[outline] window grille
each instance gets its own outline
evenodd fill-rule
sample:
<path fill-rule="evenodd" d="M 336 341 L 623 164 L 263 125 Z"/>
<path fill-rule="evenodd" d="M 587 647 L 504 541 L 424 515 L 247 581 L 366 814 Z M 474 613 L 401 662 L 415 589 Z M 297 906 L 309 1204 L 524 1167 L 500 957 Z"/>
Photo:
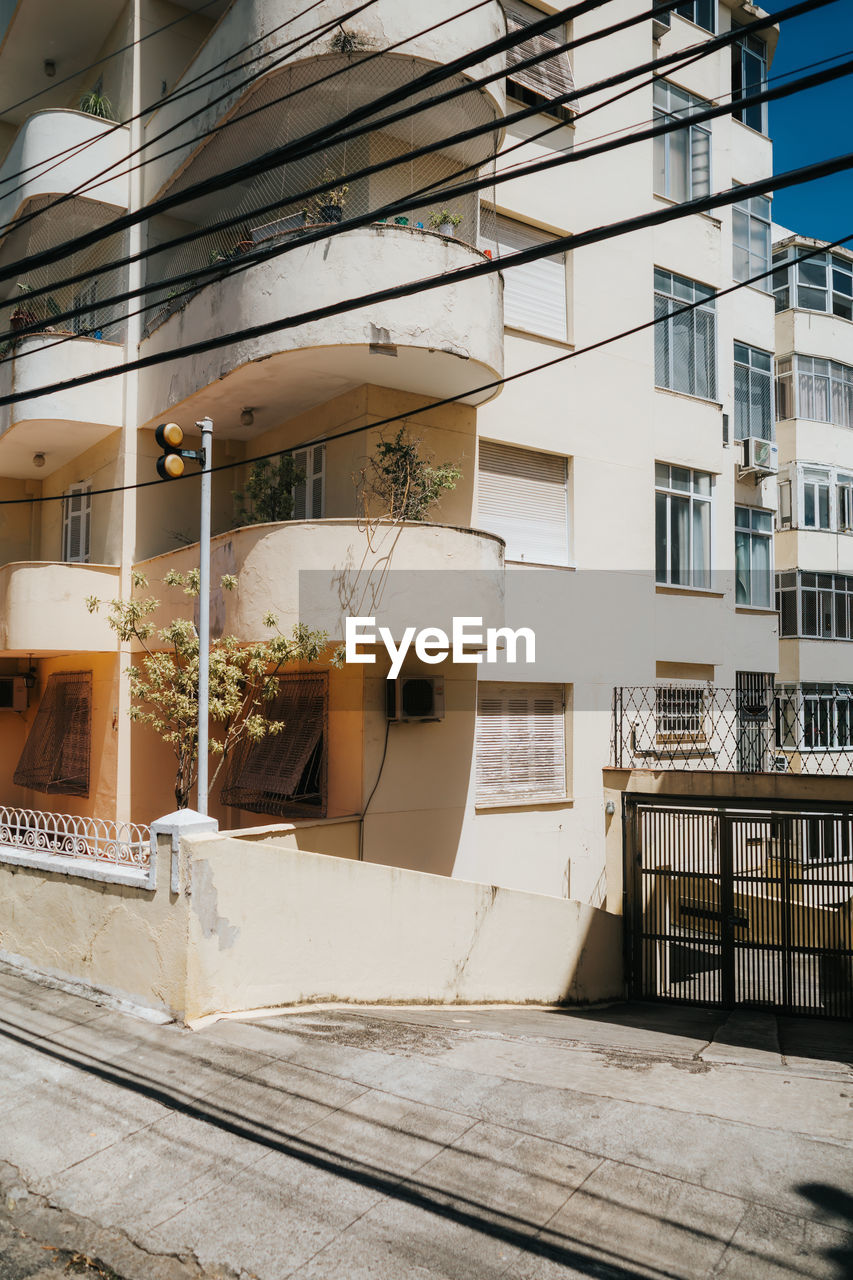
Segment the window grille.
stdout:
<path fill-rule="evenodd" d="M 655 289 L 655 375 L 656 386 L 708 399 L 716 399 L 716 311 L 712 288 L 655 267 L 654 277 Z M 696 302 L 701 304 L 690 311 L 675 314 L 682 306 Z"/>
<path fill-rule="evenodd" d="M 567 458 L 482 440 L 479 445 L 478 497 L 478 523 L 480 527 L 503 538 L 506 544 L 506 560 L 540 564 L 566 565 L 569 560 L 569 529 L 567 475 Z"/>
<path fill-rule="evenodd" d="M 782 686 L 778 691 L 776 722 L 777 745 L 784 748 L 809 752 L 853 749 L 853 691 L 849 684 L 821 683 L 804 683 L 800 685 Z"/>
<path fill-rule="evenodd" d="M 71 672 L 50 674 L 35 718 L 14 774 L 14 784 L 45 793 L 87 796 L 89 791 L 91 736 L 92 672 Z"/>
<path fill-rule="evenodd" d="M 284 728 L 257 741 L 243 739 L 226 766 L 226 778 L 219 796 L 223 804 L 254 812 L 282 816 L 326 815 L 328 672 L 279 676 L 279 691 L 263 712 L 268 720 L 283 722 Z"/>
<path fill-rule="evenodd" d="M 542 102 L 543 110 L 553 110 L 550 100 L 563 97 L 562 107 L 566 112 L 577 108 L 574 98 L 574 83 L 571 62 L 567 51 L 559 51 L 559 47 L 566 42 L 565 26 L 557 23 L 553 28 L 523 40 L 507 51 L 507 68 L 510 94 L 517 96 L 533 95 L 530 105 L 536 105 L 537 100 Z M 505 5 L 508 33 L 524 31 L 528 26 L 548 16 L 522 0 L 510 0 Z M 518 68 L 517 64 L 529 58 L 551 51 L 551 55 L 540 62 L 524 68 Z"/>
<path fill-rule="evenodd" d="M 565 799 L 566 795 L 566 748 L 564 692 L 562 686 L 553 684 L 513 684 L 483 683 L 479 685 L 476 730 L 476 803 L 483 806 Z"/>
<path fill-rule="evenodd" d="M 654 141 L 654 189 L 656 194 L 681 202 L 706 195 L 710 192 L 711 178 L 711 130 L 708 124 L 694 124 L 656 137 Z M 665 80 L 657 80 L 654 86 L 654 123 L 658 124 L 686 118 L 698 111 L 706 110 L 711 105 Z"/>
<path fill-rule="evenodd" d="M 567 254 L 556 253 L 536 261 L 512 267 L 504 273 L 504 321 L 507 326 L 564 341 L 568 338 Z M 545 243 L 552 238 L 550 234 L 528 225 L 484 210 L 481 240 L 496 259 L 507 258 L 510 264 L 514 253 Z"/>
<path fill-rule="evenodd" d="M 661 686 L 655 688 L 655 714 L 656 738 L 659 743 L 684 742 L 706 743 L 709 735 L 707 721 L 709 702 L 708 690 L 703 686 Z"/>
<path fill-rule="evenodd" d="M 770 353 L 735 342 L 734 346 L 735 376 L 735 438 L 741 440 L 751 436 L 770 441 L 774 439 L 773 388 L 773 359 Z"/>
<path fill-rule="evenodd" d="M 91 482 L 86 482 L 70 486 L 63 496 L 62 560 L 71 563 L 89 563 L 90 549 L 91 509 Z"/>
<path fill-rule="evenodd" d="M 771 263 L 771 201 L 767 196 L 756 195 L 733 206 L 733 278 L 738 281 L 744 281 L 769 270 Z M 771 287 L 769 279 L 756 282 L 756 287 L 766 291 Z"/>

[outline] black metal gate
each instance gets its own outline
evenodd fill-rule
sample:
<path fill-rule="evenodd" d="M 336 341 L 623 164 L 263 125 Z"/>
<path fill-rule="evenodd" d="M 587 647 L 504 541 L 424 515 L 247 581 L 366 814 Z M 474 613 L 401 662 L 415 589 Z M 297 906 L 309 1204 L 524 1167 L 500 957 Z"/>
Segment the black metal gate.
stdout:
<path fill-rule="evenodd" d="M 853 1017 L 853 809 L 762 810 L 721 806 L 691 806 L 626 798 L 625 829 L 625 909 L 629 990 L 634 998 L 734 1007 L 747 1006 L 825 1017 Z"/>

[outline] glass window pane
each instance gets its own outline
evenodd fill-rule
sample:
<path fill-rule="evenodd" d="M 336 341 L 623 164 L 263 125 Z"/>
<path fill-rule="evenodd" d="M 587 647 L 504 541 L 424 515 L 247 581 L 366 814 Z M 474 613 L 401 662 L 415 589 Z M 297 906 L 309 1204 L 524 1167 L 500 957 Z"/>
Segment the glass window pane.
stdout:
<path fill-rule="evenodd" d="M 670 541 L 669 558 L 671 583 L 678 585 L 690 585 L 690 530 L 689 523 L 690 503 L 688 499 L 672 496 L 670 500 Z"/>
<path fill-rule="evenodd" d="M 819 488 L 819 508 L 820 528 L 826 530 L 830 528 L 829 507 L 829 485 L 821 485 Z"/>
<path fill-rule="evenodd" d="M 669 467 L 665 464 L 655 463 L 655 481 L 657 487 L 669 488 Z"/>
<path fill-rule="evenodd" d="M 691 184 L 690 197 L 695 199 L 710 194 L 711 149 L 711 133 L 699 127 L 695 127 L 690 130 L 691 150 Z"/>
<path fill-rule="evenodd" d="M 656 518 L 656 580 L 660 583 L 666 583 L 668 579 L 667 534 L 667 496 L 658 492 L 656 496 L 655 514 Z"/>
<path fill-rule="evenodd" d="M 750 599 L 749 586 L 749 534 L 741 531 L 736 531 L 735 545 L 736 559 L 736 603 L 740 605 L 747 605 Z"/>
<path fill-rule="evenodd" d="M 827 309 L 825 292 L 815 288 L 800 286 L 798 289 L 798 305 L 803 308 L 825 311 Z"/>
<path fill-rule="evenodd" d="M 799 280 L 802 284 L 826 287 L 826 263 L 819 258 L 812 258 L 799 263 Z"/>
<path fill-rule="evenodd" d="M 706 588 L 710 586 L 710 503 L 701 503 L 693 502 L 693 527 L 692 531 L 693 539 L 693 575 L 692 584 L 696 587 Z"/>
<path fill-rule="evenodd" d="M 694 477 L 693 488 L 695 493 L 704 496 L 710 497 L 711 493 L 711 474 L 699 472 L 694 472 Z"/>
<path fill-rule="evenodd" d="M 815 527 L 816 512 L 815 489 L 813 485 L 808 484 L 804 486 L 804 526 L 809 528 Z"/>
<path fill-rule="evenodd" d="M 674 466 L 671 469 L 671 487 L 675 490 L 682 492 L 689 493 L 691 488 L 691 474 L 690 469 Z"/>
<path fill-rule="evenodd" d="M 754 607 L 770 607 L 771 601 L 771 541 L 769 537 L 759 536 L 753 536 L 751 540 L 751 602 Z"/>

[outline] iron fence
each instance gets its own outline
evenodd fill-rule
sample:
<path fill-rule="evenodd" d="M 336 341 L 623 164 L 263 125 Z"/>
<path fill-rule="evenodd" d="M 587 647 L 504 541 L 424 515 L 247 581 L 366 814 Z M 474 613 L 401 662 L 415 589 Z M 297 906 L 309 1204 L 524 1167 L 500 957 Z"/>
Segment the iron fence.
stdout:
<path fill-rule="evenodd" d="M 150 837 L 148 828 L 131 823 L 16 808 L 0 807 L 0 862 L 4 849 L 19 853 L 59 855 L 96 860 L 101 865 L 133 869 L 148 870 L 150 863 Z"/>
<path fill-rule="evenodd" d="M 695 770 L 758 773 L 790 773 L 829 776 L 853 775 L 853 690 L 840 685 L 798 685 L 775 687 L 769 679 L 749 679 L 735 689 L 702 684 L 663 684 L 615 688 L 613 695 L 611 747 L 611 762 L 615 767 L 663 770 Z"/>

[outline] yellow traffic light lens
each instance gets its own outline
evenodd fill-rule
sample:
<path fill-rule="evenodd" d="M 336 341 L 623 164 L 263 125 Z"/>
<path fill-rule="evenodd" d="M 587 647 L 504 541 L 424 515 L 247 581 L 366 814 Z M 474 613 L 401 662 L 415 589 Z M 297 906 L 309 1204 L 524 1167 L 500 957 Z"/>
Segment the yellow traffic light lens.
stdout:
<path fill-rule="evenodd" d="M 163 459 L 164 469 L 170 478 L 177 478 L 183 475 L 185 468 L 184 460 L 178 454 L 170 454 Z"/>
<path fill-rule="evenodd" d="M 155 434 L 158 445 L 163 448 L 169 448 L 176 449 L 180 447 L 184 438 L 184 433 L 180 426 L 176 423 L 171 423 L 161 424 L 157 429 Z"/>

